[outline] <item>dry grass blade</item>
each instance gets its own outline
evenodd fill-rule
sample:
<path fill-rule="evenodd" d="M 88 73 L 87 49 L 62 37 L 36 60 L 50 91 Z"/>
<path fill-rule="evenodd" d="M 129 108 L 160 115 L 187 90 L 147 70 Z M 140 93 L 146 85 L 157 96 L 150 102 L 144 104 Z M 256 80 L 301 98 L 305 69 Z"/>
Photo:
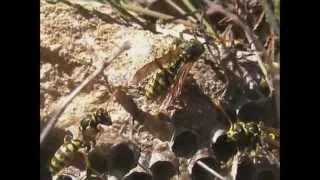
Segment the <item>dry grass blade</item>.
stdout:
<path fill-rule="evenodd" d="M 50 114 L 50 119 L 49 119 L 47 124 L 42 131 L 40 135 L 40 146 L 42 144 L 52 128 L 53 128 L 60 116 L 63 112 L 67 106 L 82 89 L 86 86 L 95 78 L 100 74 L 102 73 L 105 68 L 109 65 L 110 61 L 114 60 L 116 58 L 126 50 L 127 50 L 131 47 L 130 42 L 126 41 L 115 54 L 115 55 L 108 59 L 109 60 L 104 60 L 102 61 L 100 66 L 88 77 L 74 90 L 69 94 L 60 106 Z"/>
<path fill-rule="evenodd" d="M 118 10 L 120 14 L 124 17 L 128 17 L 133 21 L 145 28 L 147 28 L 145 24 L 133 15 L 128 12 L 125 8 L 123 8 L 121 4 L 114 0 L 99 0 L 97 1 L 103 2 L 107 1 L 112 7 Z"/>
<path fill-rule="evenodd" d="M 259 18 L 258 19 L 257 23 L 254 25 L 253 30 L 254 31 L 258 30 L 256 29 L 261 25 L 263 18 L 264 20 L 265 12 L 262 12 Z"/>
<path fill-rule="evenodd" d="M 214 170 L 206 165 L 206 164 L 200 161 L 195 162 L 201 167 L 216 177 L 222 180 L 226 180 L 227 179 Z"/>
<path fill-rule="evenodd" d="M 182 15 L 186 15 L 187 13 L 181 8 L 172 0 L 166 0 L 166 2 L 174 8 Z M 189 16 L 188 15 L 188 19 L 192 21 L 192 22 L 196 22 L 196 21 L 193 17 Z"/>
<path fill-rule="evenodd" d="M 203 19 L 203 22 L 206 28 L 213 37 L 215 39 L 219 41 L 220 43 L 221 41 L 218 35 L 218 34 L 212 27 L 205 18 L 202 17 L 201 14 L 197 13 L 196 15 L 197 19 L 201 22 Z M 189 0 L 182 0 L 182 2 L 186 5 L 189 10 L 193 12 L 196 11 L 196 8 L 191 4 Z M 223 43 L 222 44 L 223 46 Z"/>
<path fill-rule="evenodd" d="M 144 8 L 138 6 L 133 4 L 128 4 L 122 3 L 121 6 L 126 9 L 130 11 L 132 11 L 141 14 L 146 15 L 152 17 L 158 18 L 164 20 L 173 20 L 173 22 L 178 23 L 184 24 L 184 25 L 192 27 L 194 27 L 196 26 L 192 23 L 188 21 L 180 19 L 175 19 L 175 17 L 170 15 L 169 15 L 154 11 Z"/>
<path fill-rule="evenodd" d="M 257 51 L 261 52 L 262 56 L 261 55 L 257 56 L 259 57 L 257 60 L 259 66 L 265 77 L 269 87 L 270 91 L 271 92 L 273 92 L 274 88 L 273 84 L 270 80 L 268 74 L 268 73 L 262 61 L 263 58 L 266 57 L 266 51 L 262 43 L 256 38 L 255 37 L 254 33 L 251 30 L 249 26 L 238 17 L 238 16 L 224 8 L 224 7 L 218 4 L 214 3 L 210 3 L 208 4 L 209 8 L 207 11 L 207 14 L 220 13 L 224 14 L 227 17 L 240 27 L 242 28 L 245 33 L 246 37 L 251 45 L 251 43 L 253 43 Z M 270 93 L 271 96 L 272 93 Z"/>
<path fill-rule="evenodd" d="M 277 21 L 276 17 L 272 11 L 270 7 L 269 2 L 266 0 L 262 0 L 262 5 L 264 9 L 266 16 L 267 20 L 270 24 L 277 36 L 281 35 L 280 34 L 280 30 L 279 23 Z"/>
<path fill-rule="evenodd" d="M 242 28 L 249 42 L 254 44 L 256 49 L 264 54 L 265 52 L 265 50 L 261 42 L 256 39 L 254 35 L 249 26 L 242 21 L 238 16 L 231 12 L 227 10 L 222 6 L 218 4 L 214 3 L 210 3 L 209 5 L 209 9 L 207 10 L 207 14 L 220 13 L 224 14 L 227 17 L 231 20 L 236 24 Z"/>

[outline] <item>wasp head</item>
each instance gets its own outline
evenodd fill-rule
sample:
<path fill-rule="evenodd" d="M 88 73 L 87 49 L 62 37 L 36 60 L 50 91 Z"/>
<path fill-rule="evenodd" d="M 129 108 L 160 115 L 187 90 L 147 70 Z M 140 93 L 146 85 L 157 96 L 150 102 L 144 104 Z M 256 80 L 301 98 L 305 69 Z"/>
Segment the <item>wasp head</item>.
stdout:
<path fill-rule="evenodd" d="M 185 51 L 186 51 L 185 53 L 189 56 L 188 59 L 193 60 L 198 59 L 205 50 L 203 44 L 199 41 L 197 39 L 193 39 L 189 41 L 185 44 Z"/>
<path fill-rule="evenodd" d="M 95 113 L 87 115 L 84 119 L 82 119 L 80 123 L 83 130 L 93 128 L 93 129 L 97 128 L 98 124 L 109 125 L 111 125 L 112 124 L 111 119 L 108 114 L 106 114 L 104 110 L 100 108 Z"/>
<path fill-rule="evenodd" d="M 239 139 L 239 138 L 243 133 L 243 126 L 242 128 L 241 124 L 235 123 L 236 124 L 232 124 L 232 125 L 227 133 L 227 136 L 232 139 L 237 140 L 235 139 Z"/>
<path fill-rule="evenodd" d="M 111 118 L 110 118 L 108 113 L 107 113 L 102 109 L 101 108 L 97 110 L 95 117 L 97 121 L 99 124 L 108 125 L 112 125 L 112 123 Z"/>

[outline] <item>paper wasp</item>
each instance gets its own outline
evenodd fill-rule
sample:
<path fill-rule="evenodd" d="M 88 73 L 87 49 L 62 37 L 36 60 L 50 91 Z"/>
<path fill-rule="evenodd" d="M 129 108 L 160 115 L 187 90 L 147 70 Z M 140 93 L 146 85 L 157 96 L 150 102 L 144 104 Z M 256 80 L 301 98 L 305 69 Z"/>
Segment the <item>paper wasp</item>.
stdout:
<path fill-rule="evenodd" d="M 193 64 L 202 54 L 205 50 L 203 44 L 196 39 L 192 39 L 189 41 L 185 41 L 178 39 L 175 42 L 175 46 L 169 50 L 169 52 L 160 58 L 158 58 L 151 62 L 145 65 L 140 69 L 136 73 L 132 81 L 136 84 L 138 83 L 146 77 L 146 74 L 154 73 L 151 79 L 145 87 L 145 92 L 147 97 L 152 99 L 166 92 L 167 92 L 166 96 L 160 108 L 161 110 L 165 110 L 170 105 L 172 101 L 180 95 L 187 75 Z"/>
<path fill-rule="evenodd" d="M 105 113 L 103 109 L 98 109 L 93 113 L 88 115 L 80 121 L 80 125 L 79 128 L 80 132 L 78 136 L 73 137 L 73 135 L 66 135 L 64 139 L 64 144 L 60 146 L 60 147 L 56 152 L 50 161 L 49 166 L 50 172 L 54 175 L 61 171 L 64 168 L 68 166 L 72 163 L 73 159 L 80 149 L 87 148 L 87 152 L 94 145 L 96 136 L 101 132 L 101 124 L 107 125 L 111 125 L 111 120 L 109 116 Z"/>
<path fill-rule="evenodd" d="M 260 149 L 269 156 L 276 162 L 278 162 L 278 155 L 276 155 L 280 147 L 279 143 L 280 139 L 280 134 L 277 130 L 270 127 L 265 126 L 262 121 L 258 122 L 248 122 L 238 121 L 231 124 L 230 128 L 226 131 L 220 129 L 214 132 L 212 148 L 221 161 L 227 162 L 235 153 L 240 152 L 246 154 L 246 152 L 254 152 L 261 147 Z"/>
<path fill-rule="evenodd" d="M 82 119 L 80 123 L 80 127 L 79 127 L 82 134 L 83 138 L 85 142 L 92 142 L 94 146 L 96 137 L 101 131 L 101 124 L 104 125 L 110 125 L 112 124 L 111 119 L 107 113 L 101 108 L 99 108 L 92 113 L 87 115 L 86 117 Z"/>
<path fill-rule="evenodd" d="M 250 144 L 263 143 L 267 143 L 277 148 L 279 147 L 280 133 L 275 129 L 268 127 L 264 126 L 263 122 L 262 121 L 258 122 L 245 122 L 239 121 L 237 122 L 232 124 L 227 133 L 227 136 L 230 140 L 235 142 L 240 146 L 246 145 L 250 143 Z"/>

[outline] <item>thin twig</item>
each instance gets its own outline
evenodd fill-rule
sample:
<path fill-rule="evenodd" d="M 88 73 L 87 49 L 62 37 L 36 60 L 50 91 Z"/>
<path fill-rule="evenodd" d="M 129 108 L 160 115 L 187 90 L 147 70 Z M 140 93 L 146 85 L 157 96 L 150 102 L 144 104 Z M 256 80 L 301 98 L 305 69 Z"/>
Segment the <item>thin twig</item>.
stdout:
<path fill-rule="evenodd" d="M 180 23 L 191 27 L 195 27 L 197 26 L 188 21 L 180 19 L 176 19 L 175 18 L 174 16 L 169 15 L 162 13 L 147 9 L 148 8 L 143 8 L 133 4 L 129 4 L 121 3 L 121 6 L 130 11 L 132 11 L 141 14 L 165 20 L 170 20 L 174 19 L 173 22 L 178 23 Z"/>
<path fill-rule="evenodd" d="M 172 1 L 174 0 L 165 0 L 168 4 L 178 11 L 181 15 L 186 15 L 187 13 L 180 7 L 174 2 Z M 193 17 L 189 16 L 187 18 L 193 22 L 197 22 L 196 21 Z"/>
<path fill-rule="evenodd" d="M 195 12 L 191 12 L 184 14 L 182 17 L 182 15 L 178 17 L 176 17 L 172 19 L 167 20 L 163 20 L 162 23 L 166 23 L 175 22 L 175 20 L 180 18 L 181 19 L 185 18 L 188 17 L 186 18 L 190 17 L 195 14 L 199 12 L 200 11 L 193 11 Z M 196 21 L 195 21 L 193 26 L 196 27 Z M 187 23 L 186 26 L 189 26 Z M 190 28 L 193 28 L 191 25 Z"/>
<path fill-rule="evenodd" d="M 209 42 L 207 37 L 211 37 L 212 38 L 217 42 L 221 44 L 222 48 L 223 49 L 224 49 L 228 52 L 229 52 L 229 48 L 228 50 L 225 43 L 223 40 L 222 41 L 218 34 L 213 27 L 212 29 L 212 27 L 206 19 L 205 15 L 207 14 L 204 12 L 201 14 L 196 14 L 197 19 L 198 19 L 202 26 L 203 22 L 206 28 L 204 31 L 204 35 L 207 42 Z M 183 0 L 183 2 L 187 7 L 190 11 L 195 11 L 196 9 L 190 2 L 189 0 Z M 215 43 L 216 42 L 211 42 L 210 44 L 217 50 L 218 56 L 218 63 L 221 59 L 221 57 L 219 49 Z M 209 46 L 206 42 L 207 49 L 210 50 Z"/>
<path fill-rule="evenodd" d="M 265 11 L 264 13 L 263 11 L 258 19 L 257 23 L 254 25 L 253 30 L 254 31 L 258 30 L 257 29 L 260 25 L 265 15 Z"/>
<path fill-rule="evenodd" d="M 238 16 L 231 12 L 227 10 L 222 6 L 218 4 L 214 3 L 210 3 L 209 9 L 207 10 L 207 14 L 220 13 L 224 14 L 226 16 L 236 24 L 242 28 L 250 44 L 251 42 L 255 45 L 256 49 L 257 50 L 263 53 L 265 53 L 265 50 L 261 42 L 256 39 L 253 32 L 251 31 L 250 27 L 241 20 Z"/>
<path fill-rule="evenodd" d="M 266 15 L 266 18 L 269 23 L 276 34 L 278 36 L 280 36 L 280 29 L 279 24 L 276 18 L 276 17 L 271 9 L 271 8 L 269 4 L 268 0 L 262 0 L 262 5 Z"/>
<path fill-rule="evenodd" d="M 128 17 L 130 18 L 135 22 L 145 28 L 148 28 L 145 23 L 140 20 L 136 17 L 126 10 L 126 8 L 122 7 L 122 4 L 120 4 L 114 0 L 97 0 L 100 1 L 107 1 L 112 7 L 116 8 L 123 17 Z"/>
<path fill-rule="evenodd" d="M 199 21 L 199 22 L 203 20 L 204 26 L 205 24 L 206 29 L 208 32 L 209 33 L 212 35 L 214 39 L 219 40 L 219 38 L 218 34 L 212 27 L 205 18 L 204 18 L 198 13 L 197 12 L 196 16 Z M 182 2 L 186 5 L 189 10 L 193 12 L 194 11 L 196 11 L 196 8 L 191 4 L 189 0 L 182 0 Z"/>
<path fill-rule="evenodd" d="M 201 167 L 216 177 L 222 180 L 226 180 L 227 178 L 224 177 L 214 170 L 208 166 L 204 163 L 200 161 L 195 162 Z"/>
<path fill-rule="evenodd" d="M 69 94 L 60 106 L 51 113 L 51 118 L 49 119 L 47 124 L 41 133 L 40 138 L 40 146 L 41 146 L 52 128 L 53 128 L 60 116 L 64 111 L 67 106 L 82 89 L 87 85 L 96 77 L 103 72 L 103 70 L 111 63 L 109 62 L 113 60 L 116 58 L 126 50 L 128 50 L 131 46 L 130 44 L 127 40 L 120 48 L 116 53 L 116 54 L 107 60 L 103 60 L 103 61 L 99 67 L 88 77 L 74 90 Z"/>

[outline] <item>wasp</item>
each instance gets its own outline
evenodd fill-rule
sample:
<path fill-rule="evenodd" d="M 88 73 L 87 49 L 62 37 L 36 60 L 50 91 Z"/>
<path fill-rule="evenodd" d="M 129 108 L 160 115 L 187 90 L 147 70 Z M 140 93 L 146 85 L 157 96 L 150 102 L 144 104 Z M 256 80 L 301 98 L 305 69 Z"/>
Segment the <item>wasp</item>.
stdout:
<path fill-rule="evenodd" d="M 275 163 L 279 162 L 278 158 L 278 154 L 280 146 L 279 144 L 280 138 L 280 132 L 273 128 L 265 126 L 262 121 L 256 122 L 248 122 L 238 121 L 233 123 L 232 123 L 230 127 L 226 133 L 222 136 L 219 142 L 215 141 L 216 145 L 215 143 L 212 147 L 222 161 L 226 161 L 233 155 L 237 152 L 241 152 L 241 154 L 246 154 L 262 152 L 266 154 L 271 162 Z"/>
<path fill-rule="evenodd" d="M 268 127 L 264 126 L 263 122 L 262 121 L 256 122 L 245 122 L 239 121 L 237 122 L 232 124 L 227 133 L 227 137 L 232 141 L 236 142 L 239 146 L 244 146 L 248 144 L 255 144 L 261 142 L 267 142 L 279 148 L 280 133 L 275 129 Z"/>
<path fill-rule="evenodd" d="M 56 152 L 52 158 L 49 164 L 49 169 L 52 175 L 54 175 L 61 171 L 63 168 L 69 165 L 73 159 L 77 151 L 84 146 L 83 141 L 80 139 L 76 139 L 66 140 L 66 137 L 64 143 Z"/>
<path fill-rule="evenodd" d="M 80 126 L 79 128 L 82 133 L 82 136 L 85 142 L 89 142 L 93 143 L 92 145 L 96 144 L 95 143 L 96 136 L 102 131 L 101 124 L 104 125 L 111 125 L 112 123 L 111 119 L 104 109 L 100 108 L 98 109 L 92 113 L 87 115 L 87 116 L 80 121 Z"/>
<path fill-rule="evenodd" d="M 98 127 L 100 123 L 101 124 L 106 125 L 110 125 L 112 124 L 111 119 L 108 114 L 103 110 L 105 109 L 99 108 L 94 113 L 88 114 L 85 118 L 80 121 L 81 129 L 84 130 L 93 128 L 94 129 Z"/>
<path fill-rule="evenodd" d="M 49 168 L 52 174 L 54 175 L 64 168 L 70 165 L 76 154 L 81 149 L 86 147 L 88 152 L 93 145 L 94 147 L 96 137 L 101 131 L 101 124 L 106 125 L 111 125 L 111 120 L 108 114 L 102 109 L 98 109 L 93 113 L 88 115 L 80 121 L 79 129 L 81 133 L 77 137 L 73 137 L 73 135 L 65 135 L 64 142 L 56 152 L 49 163 Z"/>
<path fill-rule="evenodd" d="M 196 39 L 192 39 L 188 41 L 177 39 L 174 44 L 173 48 L 172 48 L 163 56 L 145 65 L 140 69 L 138 70 L 133 78 L 133 82 L 137 83 L 144 79 L 147 74 L 153 73 L 152 77 L 145 87 L 146 96 L 150 99 L 157 97 L 167 92 L 166 96 L 160 108 L 165 110 L 173 100 L 180 95 L 187 75 L 191 68 L 193 64 L 203 53 L 205 49 L 202 43 Z"/>

